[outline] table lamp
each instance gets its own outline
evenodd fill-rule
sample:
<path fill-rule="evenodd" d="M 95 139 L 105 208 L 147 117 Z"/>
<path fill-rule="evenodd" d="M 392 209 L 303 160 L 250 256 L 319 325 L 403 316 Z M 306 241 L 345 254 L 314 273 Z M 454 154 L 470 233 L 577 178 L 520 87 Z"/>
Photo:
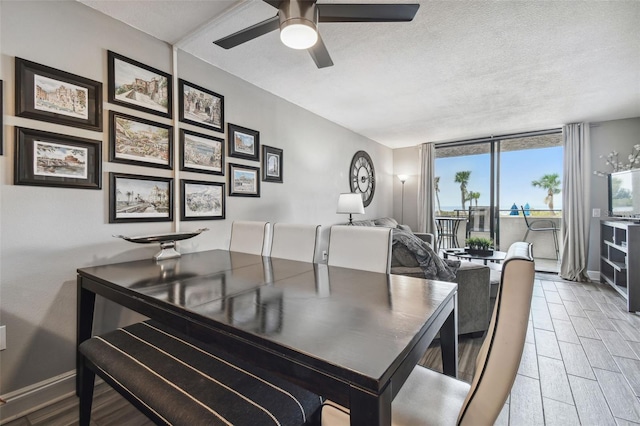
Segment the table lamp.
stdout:
<path fill-rule="evenodd" d="M 338 214 L 349 214 L 349 225 L 353 225 L 352 214 L 364 214 L 365 212 L 361 194 L 357 193 L 341 193 L 339 196 L 337 211 Z"/>

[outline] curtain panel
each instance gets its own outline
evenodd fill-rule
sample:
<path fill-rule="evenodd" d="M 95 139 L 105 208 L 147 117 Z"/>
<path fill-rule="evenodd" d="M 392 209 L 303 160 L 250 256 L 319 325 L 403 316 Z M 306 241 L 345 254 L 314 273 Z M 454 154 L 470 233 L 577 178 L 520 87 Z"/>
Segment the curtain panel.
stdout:
<path fill-rule="evenodd" d="M 435 187 L 434 183 L 435 169 L 435 143 L 423 143 L 420 148 L 420 174 L 418 186 L 418 232 L 426 232 L 431 233 L 436 236 L 437 242 L 437 233 L 435 221 Z"/>
<path fill-rule="evenodd" d="M 566 280 L 588 282 L 587 270 L 589 241 L 590 214 L 589 216 L 590 202 L 589 197 L 584 195 L 590 193 L 590 154 L 589 123 L 575 123 L 563 126 L 564 161 L 563 159 L 564 176 L 562 188 L 563 209 L 562 226 L 562 236 L 563 244 L 561 261 L 560 276 Z"/>

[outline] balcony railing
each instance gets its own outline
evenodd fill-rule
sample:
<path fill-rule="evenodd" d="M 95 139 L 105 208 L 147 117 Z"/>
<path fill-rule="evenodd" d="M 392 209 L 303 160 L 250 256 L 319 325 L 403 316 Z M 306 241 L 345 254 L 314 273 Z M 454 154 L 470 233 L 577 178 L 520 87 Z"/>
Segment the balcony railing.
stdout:
<path fill-rule="evenodd" d="M 500 210 L 497 218 L 499 230 L 499 244 L 496 248 L 503 251 L 509 248 L 511 244 L 517 241 L 522 241 L 527 230 L 527 227 L 521 210 L 517 215 L 510 215 L 511 210 Z M 556 254 L 552 232 L 530 232 L 527 237 L 527 241 L 533 243 L 534 257 L 542 259 L 556 259 Z M 552 210 L 531 209 L 528 218 L 530 222 L 540 219 L 550 220 L 554 222 L 556 227 L 560 228 L 562 216 L 561 210 Z M 468 217 L 468 210 L 457 209 L 459 210 L 440 211 L 438 216 L 451 217 Z M 461 245 L 464 245 L 466 233 L 466 228 L 465 223 L 461 223 L 457 232 L 457 239 Z M 482 233 L 473 232 L 473 236 L 482 236 Z M 562 242 L 559 234 L 560 251 L 562 251 Z M 487 231 L 486 235 L 488 238 L 489 234 Z"/>

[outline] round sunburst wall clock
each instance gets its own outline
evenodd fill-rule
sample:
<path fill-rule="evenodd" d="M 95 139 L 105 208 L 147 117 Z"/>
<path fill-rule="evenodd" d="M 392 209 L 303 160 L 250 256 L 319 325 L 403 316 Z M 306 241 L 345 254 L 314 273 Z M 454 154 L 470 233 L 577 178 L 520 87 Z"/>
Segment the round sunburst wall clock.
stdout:
<path fill-rule="evenodd" d="M 364 151 L 357 151 L 352 159 L 349 172 L 350 186 L 352 193 L 361 193 L 363 198 L 363 204 L 366 208 L 370 204 L 374 196 L 376 183 L 375 182 L 375 171 L 373 163 L 369 155 Z"/>

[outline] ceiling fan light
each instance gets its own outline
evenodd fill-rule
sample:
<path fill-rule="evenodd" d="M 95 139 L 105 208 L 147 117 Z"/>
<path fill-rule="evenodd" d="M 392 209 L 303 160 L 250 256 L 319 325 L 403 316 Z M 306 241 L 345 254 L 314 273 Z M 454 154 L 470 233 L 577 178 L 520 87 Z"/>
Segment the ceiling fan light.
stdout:
<path fill-rule="evenodd" d="M 318 39 L 318 34 L 314 24 L 310 21 L 305 19 L 295 18 L 294 19 L 290 19 L 282 23 L 280 29 L 280 37 L 282 42 L 288 47 L 295 49 L 307 49 L 315 45 Z"/>

